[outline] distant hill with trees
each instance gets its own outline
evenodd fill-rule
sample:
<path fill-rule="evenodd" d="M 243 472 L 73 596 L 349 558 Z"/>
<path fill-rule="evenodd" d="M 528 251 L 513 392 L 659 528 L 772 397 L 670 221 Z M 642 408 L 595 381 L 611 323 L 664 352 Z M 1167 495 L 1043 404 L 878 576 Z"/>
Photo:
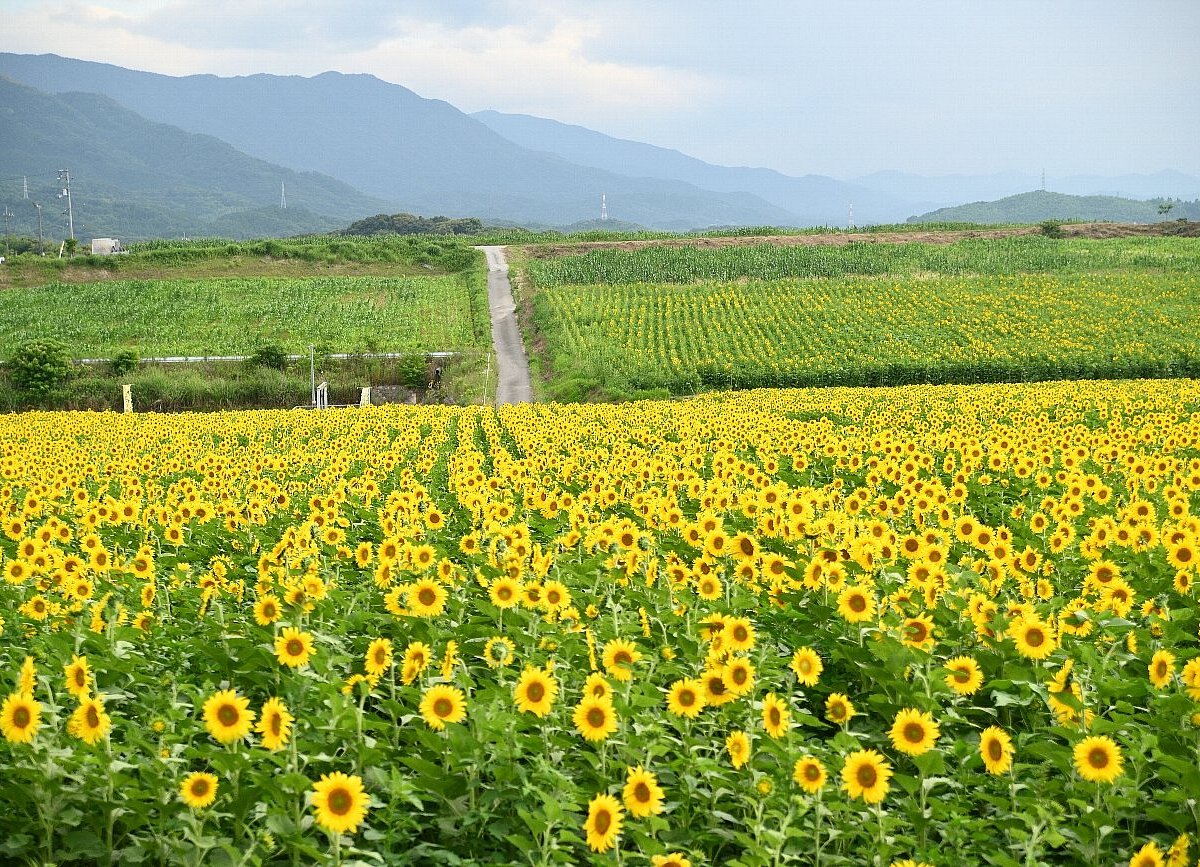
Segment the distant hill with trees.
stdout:
<path fill-rule="evenodd" d="M 449 218 L 444 216 L 424 217 L 408 213 L 390 214 L 380 214 L 356 221 L 336 234 L 364 236 L 385 235 L 464 235 L 478 234 L 483 231 L 483 222 L 477 218 Z"/>
<path fill-rule="evenodd" d="M 1175 199 L 1136 200 L 1111 196 L 1078 196 L 1045 191 L 1033 191 L 989 202 L 978 202 L 940 209 L 909 218 L 908 223 L 943 222 L 1003 223 L 1035 223 L 1047 220 L 1074 221 L 1105 221 L 1135 223 L 1150 223 L 1176 219 L 1200 220 L 1200 201 L 1183 201 Z"/>

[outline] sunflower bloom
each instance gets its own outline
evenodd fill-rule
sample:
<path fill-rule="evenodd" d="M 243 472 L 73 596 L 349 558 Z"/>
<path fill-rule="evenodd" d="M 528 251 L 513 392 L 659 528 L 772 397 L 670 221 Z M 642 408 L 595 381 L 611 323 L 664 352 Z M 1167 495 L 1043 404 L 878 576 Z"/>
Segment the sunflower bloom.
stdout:
<path fill-rule="evenodd" d="M 814 757 L 806 756 L 796 760 L 793 769 L 793 780 L 809 794 L 817 794 L 825 785 L 827 781 L 827 772 L 822 762 Z"/>
<path fill-rule="evenodd" d="M 944 680 L 945 684 L 958 695 L 967 696 L 971 695 L 978 691 L 983 682 L 983 675 L 977 662 L 970 656 L 960 656 L 948 660 L 944 666 L 948 672 Z"/>
<path fill-rule="evenodd" d="M 645 770 L 640 766 L 627 769 L 627 779 L 622 795 L 625 807 L 633 817 L 638 818 L 660 814 L 663 809 L 664 793 L 653 773 Z"/>
<path fill-rule="evenodd" d="M 1123 756 L 1117 744 L 1107 736 L 1090 736 L 1081 740 L 1074 748 L 1073 755 L 1076 770 L 1083 779 L 1090 782 L 1111 783 L 1123 773 Z"/>
<path fill-rule="evenodd" d="M 733 731 L 726 737 L 726 748 L 734 768 L 739 770 L 749 759 L 751 751 L 750 740 L 744 731 Z"/>
<path fill-rule="evenodd" d="M 309 633 L 298 630 L 292 627 L 285 627 L 275 641 L 275 653 L 280 664 L 293 668 L 305 667 L 309 662 L 313 652 L 314 642 L 313 636 Z"/>
<path fill-rule="evenodd" d="M 890 789 L 889 780 L 893 772 L 891 766 L 880 753 L 874 750 L 859 750 L 847 756 L 842 772 L 843 787 L 851 798 L 861 798 L 865 803 L 874 804 L 881 802 Z"/>
<path fill-rule="evenodd" d="M 586 695 L 575 708 L 573 721 L 576 728 L 585 739 L 594 742 L 602 741 L 616 731 L 618 724 L 617 715 L 610 700 Z"/>
<path fill-rule="evenodd" d="M 791 663 L 791 670 L 795 673 L 800 684 L 811 687 L 817 685 L 823 669 L 823 664 L 819 655 L 811 647 L 804 647 L 795 651 Z"/>
<path fill-rule="evenodd" d="M 68 733 L 90 745 L 94 745 L 105 737 L 111 728 L 111 719 L 105 711 L 102 701 L 97 697 L 88 697 L 81 702 L 72 714 L 67 723 Z"/>
<path fill-rule="evenodd" d="M 514 688 L 514 703 L 520 711 L 532 713 L 541 719 L 549 714 L 558 692 L 557 680 L 542 668 L 526 667 Z"/>
<path fill-rule="evenodd" d="M 263 747 L 271 751 L 277 751 L 288 743 L 294 718 L 285 705 L 280 699 L 272 697 L 263 704 L 255 730 L 261 735 Z"/>
<path fill-rule="evenodd" d="M 365 662 L 365 670 L 368 675 L 380 676 L 385 673 L 392 663 L 393 655 L 393 644 L 388 638 L 377 638 L 371 642 L 366 653 Z"/>
<path fill-rule="evenodd" d="M 1156 689 L 1163 689 L 1169 685 L 1174 675 L 1175 656 L 1167 650 L 1158 650 L 1154 654 L 1148 668 L 1150 681 Z"/>
<path fill-rule="evenodd" d="M 312 805 L 316 812 L 315 820 L 318 825 L 335 834 L 354 833 L 365 818 L 369 801 L 360 777 L 339 772 L 322 775 L 320 780 L 313 784 Z"/>
<path fill-rule="evenodd" d="M 940 728 L 929 713 L 907 708 L 898 712 L 889 733 L 894 747 L 898 750 L 912 756 L 919 756 L 932 749 L 940 733 Z"/>
<path fill-rule="evenodd" d="M 421 715 L 431 728 L 437 731 L 443 730 L 448 723 L 458 723 L 466 717 L 466 702 L 464 693 L 457 688 L 443 684 L 438 684 L 428 688 L 423 695 L 420 705 Z"/>
<path fill-rule="evenodd" d="M 211 773 L 195 772 L 188 775 L 181 783 L 179 791 L 180 799 L 190 808 L 194 810 L 202 809 L 211 805 L 215 801 L 218 790 L 218 778 Z"/>
<path fill-rule="evenodd" d="M 19 692 L 8 695 L 0 709 L 0 733 L 11 743 L 31 743 L 41 724 L 41 704 L 28 693 Z"/>
<path fill-rule="evenodd" d="M 207 699 L 203 708 L 206 728 L 210 735 L 219 742 L 226 745 L 232 744 L 244 738 L 249 734 L 255 715 L 249 708 L 249 699 L 240 696 L 233 690 L 224 690 L 216 693 Z"/>
<path fill-rule="evenodd" d="M 773 738 L 780 738 L 786 734 L 790 726 L 790 710 L 786 702 L 778 698 L 775 693 L 771 692 L 764 698 L 762 706 L 762 716 L 764 729 Z"/>
<path fill-rule="evenodd" d="M 1012 765 L 1014 748 L 1011 739 L 1003 729 L 995 726 L 990 726 L 981 732 L 979 751 L 988 773 L 994 775 L 999 775 L 1008 771 Z"/>
<path fill-rule="evenodd" d="M 693 679 L 682 679 L 674 682 L 668 691 L 667 702 L 668 709 L 673 715 L 695 719 L 704 707 L 704 693 L 703 686 L 700 682 Z"/>
<path fill-rule="evenodd" d="M 622 805 L 613 797 L 606 794 L 597 794 L 589 804 L 587 818 L 584 825 L 588 846 L 594 851 L 602 853 L 612 848 L 615 844 L 621 830 L 623 815 Z"/>

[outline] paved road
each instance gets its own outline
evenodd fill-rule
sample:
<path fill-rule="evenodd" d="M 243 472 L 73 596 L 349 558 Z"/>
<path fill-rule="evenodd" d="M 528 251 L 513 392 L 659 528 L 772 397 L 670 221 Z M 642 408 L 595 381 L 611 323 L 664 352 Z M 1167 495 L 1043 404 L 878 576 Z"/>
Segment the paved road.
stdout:
<path fill-rule="evenodd" d="M 494 347 L 497 359 L 498 377 L 496 395 L 496 404 L 532 402 L 533 398 L 529 368 L 516 316 L 515 304 L 508 277 L 508 268 L 502 246 L 479 247 L 486 255 L 488 266 L 488 294 Z"/>

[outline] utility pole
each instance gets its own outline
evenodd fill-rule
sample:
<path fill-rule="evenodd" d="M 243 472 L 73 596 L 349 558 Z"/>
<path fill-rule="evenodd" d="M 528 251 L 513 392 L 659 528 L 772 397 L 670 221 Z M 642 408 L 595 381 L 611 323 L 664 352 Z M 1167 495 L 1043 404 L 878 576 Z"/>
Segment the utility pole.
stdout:
<path fill-rule="evenodd" d="M 853 209 L 853 205 L 852 203 L 849 204 L 848 221 L 848 229 L 851 230 L 855 229 L 855 225 Z"/>
<path fill-rule="evenodd" d="M 11 211 L 7 205 L 4 208 L 3 216 L 5 221 L 5 249 L 6 255 L 10 253 L 10 235 L 9 226 L 11 217 L 15 216 Z"/>
<path fill-rule="evenodd" d="M 40 203 L 34 202 L 33 205 L 37 209 L 38 227 L 38 247 L 40 256 L 44 256 L 43 232 L 42 229 L 42 207 Z"/>
<path fill-rule="evenodd" d="M 608 216 L 606 202 L 606 194 L 602 193 L 601 211 L 600 220 L 603 221 L 608 221 Z"/>
<path fill-rule="evenodd" d="M 287 208 L 286 199 L 285 186 L 283 181 L 281 181 L 281 202 L 280 206 L 282 211 Z"/>
<path fill-rule="evenodd" d="M 63 169 L 59 171 L 59 182 L 63 189 L 58 198 L 65 198 L 67 203 L 67 211 L 65 212 L 68 217 L 69 229 L 69 237 L 74 241 L 75 235 L 73 217 L 73 205 L 71 196 L 70 177 L 69 169 Z"/>
<path fill-rule="evenodd" d="M 23 199 L 27 200 L 29 199 L 28 188 L 28 183 L 27 176 L 23 176 Z"/>

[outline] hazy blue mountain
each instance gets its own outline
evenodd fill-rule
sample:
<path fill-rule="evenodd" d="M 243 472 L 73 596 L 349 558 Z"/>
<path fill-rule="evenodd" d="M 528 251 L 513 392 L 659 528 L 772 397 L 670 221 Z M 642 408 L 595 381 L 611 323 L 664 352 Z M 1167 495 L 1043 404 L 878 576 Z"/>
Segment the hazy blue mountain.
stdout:
<path fill-rule="evenodd" d="M 614 137 L 583 127 L 528 115 L 483 111 L 470 115 L 501 135 L 528 149 L 544 151 L 574 163 L 625 174 L 682 181 L 710 190 L 750 192 L 799 216 L 801 225 L 846 225 L 851 204 L 858 224 L 900 222 L 925 203 L 818 175 L 794 177 L 766 168 L 728 167 L 711 164 L 671 149 Z"/>
<path fill-rule="evenodd" d="M 1165 202 L 1161 199 L 1143 201 L 1107 196 L 1075 196 L 1054 192 L 1032 191 L 990 202 L 979 202 L 935 210 L 909 219 L 910 223 L 934 222 L 1019 223 L 1034 223 L 1046 220 L 1071 220 L 1149 223 L 1182 218 L 1200 220 L 1200 201 L 1172 201 L 1170 211 L 1165 215 L 1159 213 L 1159 207 Z"/>
<path fill-rule="evenodd" d="M 929 177 L 895 171 L 881 171 L 853 179 L 855 183 L 925 204 L 925 210 L 971 202 L 990 201 L 1042 188 L 1041 174 L 1008 172 L 985 175 L 950 175 Z M 1062 177 L 1046 176 L 1047 191 L 1082 196 L 1114 196 L 1136 199 L 1163 197 L 1189 199 L 1200 198 L 1200 179 L 1176 171 L 1163 171 L 1151 174 L 1131 174 L 1116 176 L 1081 175 Z"/>
<path fill-rule="evenodd" d="M 0 76 L 0 175 L 5 176 L 0 198 L 18 217 L 13 226 L 24 232 L 36 232 L 36 210 L 22 198 L 21 176 L 28 176 L 31 200 L 42 202 L 44 227 L 49 236 L 65 235 L 64 203 L 58 200 L 57 170 L 67 166 L 71 171 L 77 236 L 134 238 L 217 233 L 237 237 L 290 234 L 327 230 L 387 205 L 335 179 L 315 173 L 300 173 L 245 155 L 220 140 L 147 120 L 105 96 L 82 93 L 51 95 Z M 280 210 L 281 184 L 286 192 L 288 209 Z"/>
<path fill-rule="evenodd" d="M 423 98 L 405 88 L 369 76 L 327 73 L 311 78 L 262 75 L 228 78 L 205 75 L 174 77 L 48 55 L 0 54 L 0 73 L 49 92 L 79 91 L 100 92 L 150 119 L 219 138 L 247 154 L 296 169 L 322 172 L 375 196 L 394 202 L 396 210 L 429 215 L 438 214 L 558 224 L 599 216 L 600 194 L 607 194 L 610 216 L 660 228 L 684 229 L 733 224 L 796 224 L 796 214 L 744 192 L 714 192 L 677 181 L 636 178 L 579 165 L 517 145 L 445 102 Z"/>

